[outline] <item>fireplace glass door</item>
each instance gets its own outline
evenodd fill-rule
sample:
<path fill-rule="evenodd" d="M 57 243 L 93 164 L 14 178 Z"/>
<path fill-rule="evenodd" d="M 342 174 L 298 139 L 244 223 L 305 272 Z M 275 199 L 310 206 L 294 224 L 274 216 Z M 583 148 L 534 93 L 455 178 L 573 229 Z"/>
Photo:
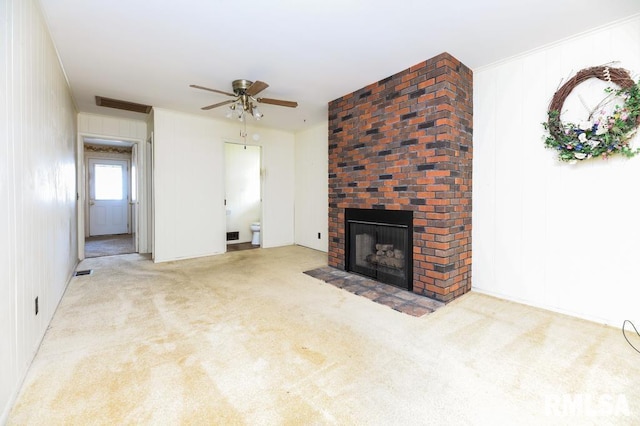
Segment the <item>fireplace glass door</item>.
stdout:
<path fill-rule="evenodd" d="M 410 272 L 409 268 L 411 256 L 409 241 L 408 242 L 411 227 L 405 223 L 389 223 L 367 220 L 360 220 L 351 218 L 347 220 L 348 246 L 348 270 L 392 285 L 411 290 Z"/>

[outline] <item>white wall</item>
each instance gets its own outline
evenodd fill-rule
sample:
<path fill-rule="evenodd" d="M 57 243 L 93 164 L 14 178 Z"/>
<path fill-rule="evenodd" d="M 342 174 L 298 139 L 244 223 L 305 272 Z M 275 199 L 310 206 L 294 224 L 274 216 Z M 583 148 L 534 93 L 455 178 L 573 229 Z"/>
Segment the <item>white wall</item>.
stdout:
<path fill-rule="evenodd" d="M 106 116 L 97 114 L 81 113 L 78 116 L 78 131 L 85 136 L 100 137 L 118 140 L 134 141 L 145 140 L 147 136 L 147 124 L 144 120 L 139 120 Z"/>
<path fill-rule="evenodd" d="M 254 143 L 262 146 L 263 198 L 263 209 L 261 227 L 262 247 L 267 248 L 294 244 L 294 182 L 295 178 L 294 137 L 293 133 L 267 129 L 253 129 L 249 128 L 247 132 L 251 135 L 256 132 L 260 135 L 260 140 Z"/>
<path fill-rule="evenodd" d="M 154 191 L 155 225 L 155 261 L 164 261 L 223 253 L 226 249 L 226 224 L 224 202 L 224 142 L 239 142 L 240 123 L 236 121 L 222 121 L 156 108 L 154 112 Z M 293 244 L 294 230 L 293 200 L 294 194 L 293 133 L 248 126 L 248 144 L 263 146 L 263 181 L 264 189 L 262 227 L 262 247 L 270 247 Z M 257 132 L 260 136 L 257 142 L 250 136 Z"/>
<path fill-rule="evenodd" d="M 296 134 L 295 151 L 295 240 L 297 244 L 326 252 L 328 251 L 328 121 Z M 322 235 L 318 240 L 318 233 Z"/>
<path fill-rule="evenodd" d="M 619 61 L 617 65 L 633 72 L 636 82 L 640 72 L 640 15 L 474 71 L 473 286 L 474 290 L 617 326 L 626 318 L 640 322 L 640 270 L 637 265 L 640 254 L 640 226 L 637 219 L 640 215 L 640 158 L 613 158 L 606 161 L 597 159 L 574 165 L 557 162 L 555 153 L 543 147 L 543 127 L 549 102 L 561 83 L 583 68 Z M 640 139 L 636 136 L 634 146 L 640 146 Z"/>
<path fill-rule="evenodd" d="M 2 88 L 0 101 L 0 425 L 5 423 L 8 412 L 77 262 L 75 154 L 76 138 L 75 108 L 56 54 L 36 0 L 2 0 L 0 6 L 0 83 Z M 36 316 L 34 310 L 36 296 L 39 301 L 40 313 Z"/>

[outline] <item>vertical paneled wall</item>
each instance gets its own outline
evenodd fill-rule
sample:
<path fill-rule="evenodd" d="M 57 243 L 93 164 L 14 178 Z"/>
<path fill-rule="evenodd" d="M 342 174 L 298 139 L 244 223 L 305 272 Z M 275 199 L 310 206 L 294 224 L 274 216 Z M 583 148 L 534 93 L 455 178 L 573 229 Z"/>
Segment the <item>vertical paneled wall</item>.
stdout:
<path fill-rule="evenodd" d="M 636 82 L 640 76 L 640 15 L 600 29 L 583 34 L 474 71 L 474 111 L 473 266 L 474 288 L 494 295 L 618 326 L 626 319 L 640 320 L 638 305 L 640 293 L 640 270 L 636 267 L 640 256 L 640 202 L 638 194 L 640 179 L 640 157 L 588 160 L 574 165 L 558 162 L 556 153 L 543 147 L 543 125 L 551 97 L 561 84 L 581 69 L 617 61 L 614 66 L 628 69 Z M 569 113 L 589 114 L 578 101 Z M 636 135 L 634 145 L 640 148 L 640 138 Z"/>
<path fill-rule="evenodd" d="M 0 422 L 4 423 L 9 409 L 63 293 L 77 261 L 75 153 L 76 111 L 38 4 L 36 0 L 3 0 L 0 4 L 0 165 Z M 39 314 L 35 314 L 35 297 L 39 300 Z"/>
<path fill-rule="evenodd" d="M 78 116 L 78 130 L 81 134 L 90 136 L 131 141 L 145 140 L 147 137 L 147 122 L 140 120 L 107 116 L 85 113 L 80 113 Z"/>

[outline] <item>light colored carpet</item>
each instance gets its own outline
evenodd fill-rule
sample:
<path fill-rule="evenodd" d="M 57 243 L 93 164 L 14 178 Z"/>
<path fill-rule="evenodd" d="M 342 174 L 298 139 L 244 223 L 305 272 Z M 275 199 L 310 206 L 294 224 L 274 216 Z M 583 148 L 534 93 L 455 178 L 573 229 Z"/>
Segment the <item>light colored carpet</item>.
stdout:
<path fill-rule="evenodd" d="M 124 254 L 135 253 L 135 248 L 132 234 L 120 234 L 118 235 L 110 235 L 87 237 L 85 240 L 85 257 L 88 258 Z"/>
<path fill-rule="evenodd" d="M 240 251 L 212 257 L 156 264 L 137 254 L 87 259 L 77 269 L 93 269 L 92 275 L 73 278 L 32 365 L 8 424 L 221 424 L 225 425 L 336 424 L 372 425 L 447 424 L 640 424 L 640 356 L 627 345 L 619 330 L 471 292 L 423 318 L 407 315 L 303 274 L 307 270 L 326 264 L 326 255 L 303 247 L 288 247 Z"/>

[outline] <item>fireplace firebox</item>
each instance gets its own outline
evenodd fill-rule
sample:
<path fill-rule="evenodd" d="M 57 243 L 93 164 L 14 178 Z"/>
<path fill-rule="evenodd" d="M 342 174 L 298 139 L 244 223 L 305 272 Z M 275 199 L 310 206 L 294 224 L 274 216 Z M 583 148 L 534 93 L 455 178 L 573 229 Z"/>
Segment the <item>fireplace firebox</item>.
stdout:
<path fill-rule="evenodd" d="M 411 291 L 413 287 L 412 248 L 413 224 L 413 211 L 384 210 L 378 209 L 345 209 L 346 236 L 345 259 L 346 270 L 389 284 Z"/>

